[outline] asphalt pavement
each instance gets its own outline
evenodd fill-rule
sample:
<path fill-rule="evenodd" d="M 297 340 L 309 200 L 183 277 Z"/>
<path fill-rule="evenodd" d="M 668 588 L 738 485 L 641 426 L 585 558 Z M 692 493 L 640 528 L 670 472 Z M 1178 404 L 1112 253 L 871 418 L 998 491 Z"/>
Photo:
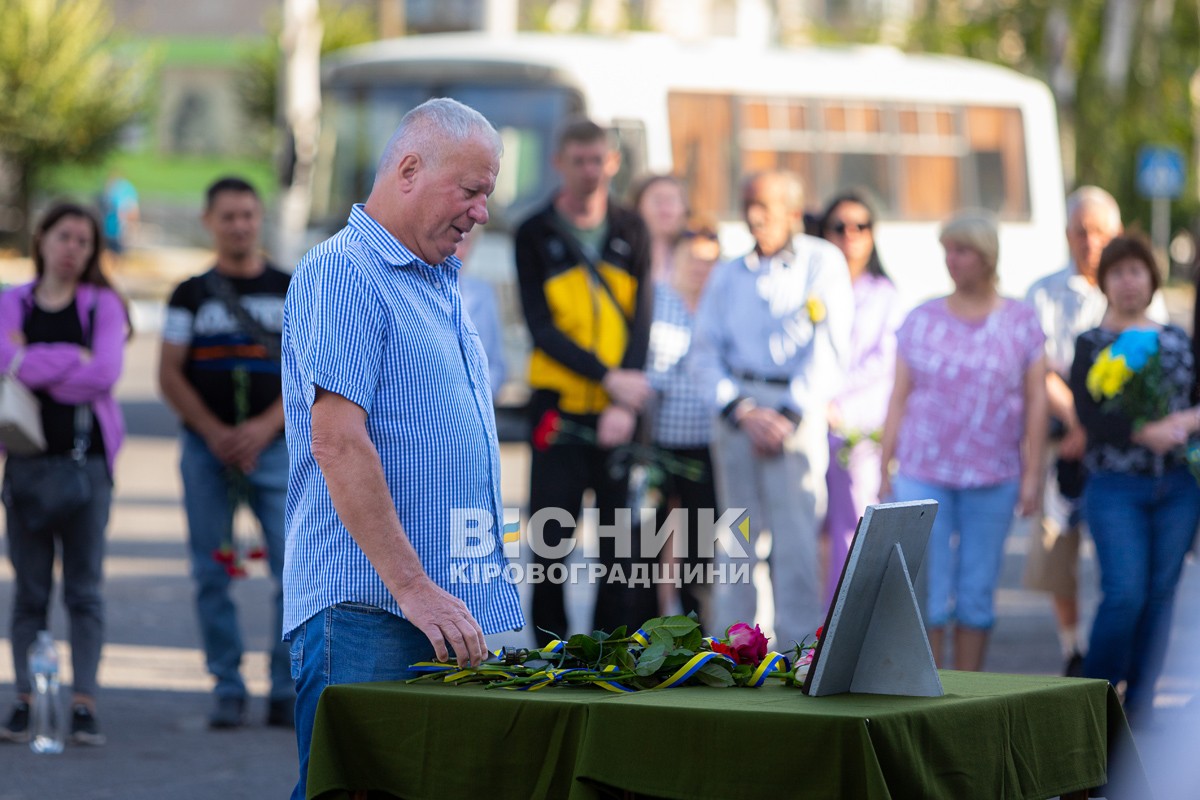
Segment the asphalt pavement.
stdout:
<path fill-rule="evenodd" d="M 296 760 L 293 735 L 265 726 L 267 673 L 264 651 L 276 631 L 270 630 L 269 580 L 258 571 L 235 586 L 249 653 L 244 668 L 252 694 L 249 725 L 229 732 L 207 729 L 211 682 L 205 672 L 191 603 L 174 418 L 157 397 L 153 377 L 157 348 L 155 329 L 162 305 L 146 300 L 135 307 L 141 333 L 130 344 L 125 372 L 118 390 L 131 434 L 119 461 L 106 561 L 107 634 L 100 674 L 99 720 L 109 741 L 103 748 L 69 747 L 61 756 L 38 756 L 22 745 L 0 745 L 0 800 L 99 800 L 103 798 L 192 800 L 287 797 L 295 780 Z M 1200 727 L 1192 702 L 1200 683 L 1200 570 L 1189 562 L 1183 580 L 1168 669 L 1158 688 L 1159 725 L 1138 735 L 1139 747 L 1162 797 L 1195 797 L 1199 766 L 1193 754 Z M 998 617 L 986 663 L 988 671 L 1057 675 L 1062 667 L 1048 598 L 1020 589 L 1020 574 L 1029 538 L 1019 527 L 1009 539 L 998 597 Z M 506 506 L 524 506 L 529 455 L 522 444 L 503 445 L 503 495 Z M 0 713 L 6 714 L 13 695 L 10 646 L 0 638 Z M 1093 613 L 1096 600 L 1096 568 L 1090 549 L 1085 548 L 1081 577 L 1085 615 Z M 568 590 L 572 630 L 584 629 L 591 597 L 586 585 Z M 0 566 L 0 632 L 7 635 L 12 596 L 12 570 L 6 559 Z M 64 648 L 67 630 L 64 610 L 56 600 L 50 629 Z M 527 632 L 495 637 L 489 644 L 530 642 Z"/>

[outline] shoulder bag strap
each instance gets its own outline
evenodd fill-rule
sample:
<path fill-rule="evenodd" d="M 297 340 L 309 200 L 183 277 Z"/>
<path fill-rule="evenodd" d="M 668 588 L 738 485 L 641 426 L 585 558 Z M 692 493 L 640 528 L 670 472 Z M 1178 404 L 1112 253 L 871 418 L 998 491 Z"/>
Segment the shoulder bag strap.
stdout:
<path fill-rule="evenodd" d="M 91 434 L 93 414 L 91 405 L 87 403 L 82 403 L 75 406 L 74 417 L 74 425 L 75 435 L 71 452 L 71 456 L 77 463 L 83 463 L 91 443 Z M 87 316 L 87 328 L 83 331 L 84 345 L 90 349 L 94 339 L 94 334 L 96 311 L 98 300 L 93 293 L 93 299 Z"/>
<path fill-rule="evenodd" d="M 552 227 L 564 240 L 571 256 L 584 264 L 590 273 L 608 296 L 626 323 L 627 327 L 632 329 L 632 320 L 625 312 L 606 279 L 602 275 L 595 261 L 587 255 L 576 237 L 562 225 L 555 211 L 550 218 L 550 223 Z"/>
<path fill-rule="evenodd" d="M 255 342 L 265 348 L 270 358 L 277 363 L 281 360 L 281 346 L 280 337 L 268 331 L 246 311 L 232 285 L 214 269 L 205 276 L 205 284 L 214 296 L 223 304 Z"/>

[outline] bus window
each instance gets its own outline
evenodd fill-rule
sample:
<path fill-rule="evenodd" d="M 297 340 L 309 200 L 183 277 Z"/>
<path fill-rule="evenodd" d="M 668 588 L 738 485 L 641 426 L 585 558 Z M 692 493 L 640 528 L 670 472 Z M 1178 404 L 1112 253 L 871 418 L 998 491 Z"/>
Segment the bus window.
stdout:
<path fill-rule="evenodd" d="M 343 225 L 354 203 L 363 201 L 369 193 L 382 149 L 405 112 L 425 99 L 417 89 L 374 88 L 369 90 L 340 92 L 327 95 L 321 139 L 322 149 L 317 168 L 317 184 L 314 191 L 312 216 L 331 230 Z"/>
<path fill-rule="evenodd" d="M 1029 192 L 1024 144 L 1024 128 L 1019 110 L 1010 108 L 970 107 L 966 109 L 966 135 L 969 151 L 970 167 L 975 176 L 976 189 L 973 204 L 995 211 L 1002 219 L 1025 220 L 1029 218 Z"/>
<path fill-rule="evenodd" d="M 941 220 L 947 218 L 963 205 L 960 194 L 960 179 L 958 160 L 952 156 L 932 155 L 908 155 L 902 157 L 903 173 L 896 211 L 897 218 L 909 220 Z"/>
<path fill-rule="evenodd" d="M 551 166 L 554 137 L 561 120 L 580 113 L 584 105 L 577 91 L 558 85 L 501 85 L 483 80 L 408 83 L 398 80 L 381 83 L 332 85 L 325 89 L 326 107 L 314 189 L 313 221 L 329 230 L 342 226 L 353 203 L 365 201 L 372 185 L 378 157 L 405 113 L 430 97 L 450 96 L 480 111 L 499 132 L 505 146 L 497 188 L 489 202 L 490 229 L 511 230 L 548 198 L 557 182 Z"/>
<path fill-rule="evenodd" d="M 645 126 L 641 121 L 631 120 L 615 120 L 611 130 L 615 136 L 621 158 L 620 166 L 611 183 L 611 191 L 614 197 L 625 197 L 634 179 L 647 172 L 646 135 Z"/>
<path fill-rule="evenodd" d="M 689 191 L 689 208 L 696 214 L 721 219 L 740 216 L 736 203 L 736 183 L 732 161 L 733 133 L 733 101 L 729 95 L 674 92 L 668 93 L 668 108 L 670 124 L 670 141 L 675 174 L 683 180 Z"/>

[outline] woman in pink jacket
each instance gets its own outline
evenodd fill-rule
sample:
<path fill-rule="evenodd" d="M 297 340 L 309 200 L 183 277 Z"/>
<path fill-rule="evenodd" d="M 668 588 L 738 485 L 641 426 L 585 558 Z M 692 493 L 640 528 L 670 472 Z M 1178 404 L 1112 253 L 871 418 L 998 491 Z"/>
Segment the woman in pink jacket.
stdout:
<path fill-rule="evenodd" d="M 16 377 L 38 397 L 47 449 L 39 455 L 7 456 L 2 493 L 6 513 L 8 547 L 16 578 L 11 635 L 18 699 L 0 737 L 20 741 L 28 739 L 31 684 L 26 655 L 39 630 L 47 629 L 56 545 L 61 551 L 64 601 L 69 615 L 73 682 L 71 706 L 70 741 L 79 744 L 103 744 L 95 716 L 96 676 L 103 639 L 102 558 L 112 495 L 113 463 L 125 431 L 113 390 L 121 371 L 130 321 L 123 301 L 100 270 L 103 239 L 95 216 L 82 206 L 63 202 L 48 209 L 35 228 L 32 247 L 36 278 L 32 283 L 10 289 L 0 296 L 0 367 L 16 371 Z M 63 480 L 64 470 L 79 470 L 81 481 Z M 73 482 L 81 488 L 76 494 L 63 488 Z M 44 484 L 37 480 L 44 475 L 53 476 Z"/>

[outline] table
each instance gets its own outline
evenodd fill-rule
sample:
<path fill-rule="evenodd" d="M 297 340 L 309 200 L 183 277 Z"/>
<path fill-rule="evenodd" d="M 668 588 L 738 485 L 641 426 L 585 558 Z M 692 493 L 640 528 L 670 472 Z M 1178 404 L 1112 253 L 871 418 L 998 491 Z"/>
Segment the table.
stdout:
<path fill-rule="evenodd" d="M 1123 758 L 1123 786 L 1104 795 L 1114 800 L 1152 797 L 1115 692 L 1104 681 L 941 671 L 945 697 L 924 698 L 851 694 L 814 698 L 778 683 L 758 689 L 693 687 L 619 695 L 593 687 L 518 692 L 470 685 L 379 683 L 327 687 L 320 700 L 313 737 L 308 784 L 309 800 L 370 796 L 414 800 L 567 798 L 577 800 L 616 796 L 727 800 L 738 797 L 860 798 L 883 800 L 989 797 L 1037 800 L 1102 786 L 1119 753 Z"/>

